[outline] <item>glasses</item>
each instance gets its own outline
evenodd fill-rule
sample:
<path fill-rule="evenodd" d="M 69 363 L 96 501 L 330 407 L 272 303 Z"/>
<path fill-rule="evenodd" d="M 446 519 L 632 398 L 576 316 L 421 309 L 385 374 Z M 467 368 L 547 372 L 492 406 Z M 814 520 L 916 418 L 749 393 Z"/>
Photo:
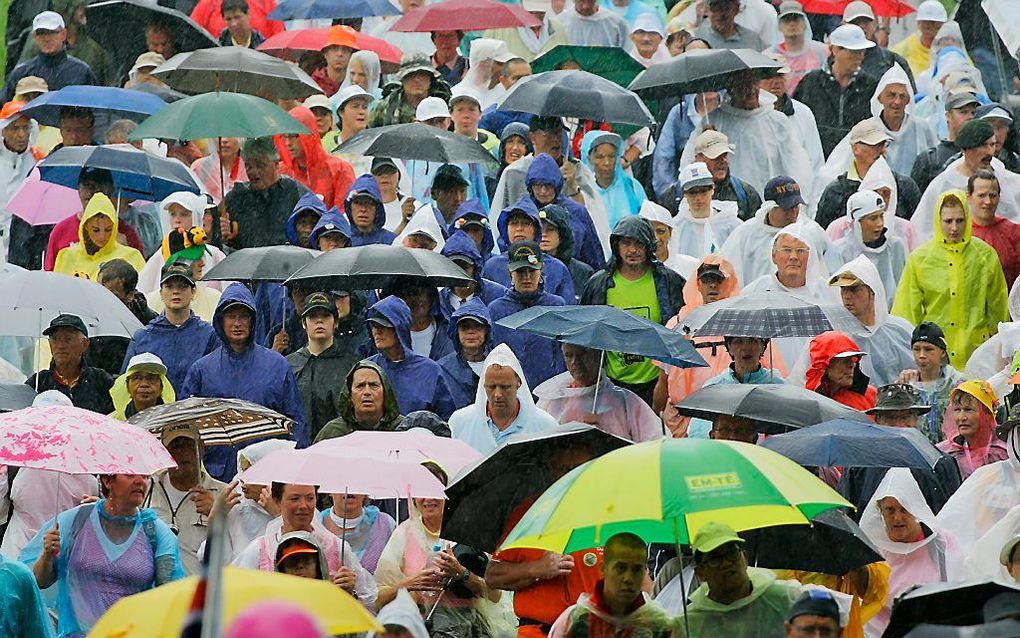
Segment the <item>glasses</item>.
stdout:
<path fill-rule="evenodd" d="M 824 638 L 830 638 L 836 635 L 837 630 L 828 625 L 822 624 L 805 624 L 801 625 L 796 623 L 791 623 L 791 627 L 795 635 L 800 636 L 820 636 Z"/>
<path fill-rule="evenodd" d="M 785 256 L 789 256 L 795 254 L 802 257 L 810 253 L 810 248 L 793 248 L 785 247 L 778 249 L 779 253 Z"/>
<path fill-rule="evenodd" d="M 740 547 L 734 544 L 727 550 L 723 552 L 714 552 L 705 556 L 699 561 L 701 565 L 709 568 L 716 569 L 720 568 L 726 564 L 736 562 L 742 557 L 743 553 Z"/>

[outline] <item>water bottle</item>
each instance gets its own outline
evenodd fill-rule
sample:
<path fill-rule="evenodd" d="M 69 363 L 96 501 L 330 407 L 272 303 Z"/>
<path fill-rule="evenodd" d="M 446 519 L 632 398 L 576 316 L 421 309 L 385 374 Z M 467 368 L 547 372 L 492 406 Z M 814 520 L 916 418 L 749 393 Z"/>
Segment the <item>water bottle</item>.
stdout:
<path fill-rule="evenodd" d="M 437 602 L 442 592 L 440 591 L 419 591 L 422 603 L 427 609 L 431 610 L 432 606 Z M 435 557 L 441 552 L 443 548 L 441 544 L 437 542 L 432 546 L 430 554 L 426 562 L 425 569 L 437 568 Z"/>

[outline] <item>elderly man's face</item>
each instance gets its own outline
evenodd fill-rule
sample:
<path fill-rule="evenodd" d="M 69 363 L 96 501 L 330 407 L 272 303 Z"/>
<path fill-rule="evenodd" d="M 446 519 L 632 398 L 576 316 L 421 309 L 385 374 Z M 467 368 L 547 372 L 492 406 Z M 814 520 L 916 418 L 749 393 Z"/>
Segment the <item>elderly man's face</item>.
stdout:
<path fill-rule="evenodd" d="M 254 157 L 245 160 L 245 166 L 251 188 L 257 191 L 266 190 L 275 184 L 279 178 L 278 162 L 274 159 L 269 157 Z"/>
<path fill-rule="evenodd" d="M 757 433 L 755 429 L 754 424 L 751 420 L 741 417 L 735 417 L 727 415 L 719 415 L 714 419 L 711 431 L 709 433 L 710 438 L 714 440 L 724 440 L 741 442 L 753 444 L 757 442 Z"/>
<path fill-rule="evenodd" d="M 31 120 L 26 116 L 21 116 L 16 119 L 5 127 L 2 134 L 4 144 L 8 149 L 17 154 L 24 153 L 28 148 L 31 132 Z"/>
<path fill-rule="evenodd" d="M 778 228 L 782 228 L 795 223 L 799 217 L 800 207 L 798 203 L 789 208 L 782 208 L 778 206 L 773 207 L 767 214 L 767 221 L 769 225 Z"/>
<path fill-rule="evenodd" d="M 60 118 L 59 127 L 64 146 L 82 146 L 92 144 L 94 135 L 94 125 L 88 117 L 65 117 Z"/>
<path fill-rule="evenodd" d="M 879 500 L 877 504 L 884 522 L 886 534 L 891 541 L 902 543 L 911 543 L 920 539 L 923 534 L 921 526 L 917 519 L 908 511 L 903 506 L 896 498 L 891 496 Z"/>
<path fill-rule="evenodd" d="M 883 107 L 884 112 L 895 119 L 902 119 L 905 115 L 905 109 L 910 101 L 910 96 L 908 87 L 903 84 L 895 83 L 887 85 L 879 95 L 878 100 Z"/>
<path fill-rule="evenodd" d="M 781 279 L 784 275 L 790 277 L 806 273 L 810 249 L 804 242 L 788 235 L 783 235 L 776 243 L 773 253 L 773 261 L 777 267 L 777 271 Z"/>
<path fill-rule="evenodd" d="M 970 149 L 963 150 L 963 154 L 965 163 L 974 170 L 979 169 L 991 169 L 991 161 L 994 157 L 998 148 L 997 140 L 993 134 L 980 145 Z"/>
<path fill-rule="evenodd" d="M 384 407 L 385 394 L 383 384 L 379 375 L 375 370 L 366 367 L 357 369 L 352 377 L 351 394 L 356 418 L 362 417 L 366 415 L 375 415 L 381 413 Z"/>
<path fill-rule="evenodd" d="M 655 53 L 662 41 L 662 36 L 657 33 L 639 30 L 634 32 L 629 36 L 639 54 L 645 58 L 651 58 Z"/>
<path fill-rule="evenodd" d="M 570 344 L 562 344 L 562 350 L 566 367 L 574 381 L 576 387 L 587 387 L 595 384 L 598 379 L 600 371 L 600 351 Z"/>
<path fill-rule="evenodd" d="M 176 52 L 176 50 L 172 35 L 168 30 L 149 28 L 145 32 L 146 45 L 148 51 L 157 53 L 161 55 L 166 59 L 171 58 Z"/>
<path fill-rule="evenodd" d="M 723 182 L 729 175 L 729 167 L 730 153 L 723 153 L 715 158 L 710 158 L 703 154 L 696 154 L 696 161 L 705 163 L 716 184 Z"/>
<path fill-rule="evenodd" d="M 138 371 L 130 375 L 127 383 L 128 393 L 136 404 L 150 406 L 154 404 L 160 396 L 162 389 L 162 381 L 160 375 L 154 373 Z"/>
<path fill-rule="evenodd" d="M 524 61 L 510 62 L 509 67 L 505 67 L 500 78 L 500 82 L 504 88 L 508 89 L 516 84 L 519 80 L 532 74 L 532 69 L 530 63 Z"/>
<path fill-rule="evenodd" d="M 63 50 L 65 45 L 67 34 L 66 29 L 62 29 L 50 31 L 48 30 L 40 29 L 33 32 L 33 38 L 41 54 L 46 55 L 53 55 Z"/>
<path fill-rule="evenodd" d="M 48 342 L 50 347 L 52 360 L 59 366 L 72 365 L 80 363 L 88 347 L 88 339 L 79 331 L 70 327 L 61 327 L 54 330 L 48 337 Z"/>
<path fill-rule="evenodd" d="M 873 413 L 877 424 L 890 427 L 911 428 L 917 427 L 918 421 L 918 414 L 910 410 L 880 410 Z"/>
<path fill-rule="evenodd" d="M 855 71 L 860 68 L 862 62 L 865 54 L 865 50 L 856 50 L 835 46 L 830 46 L 834 60 L 833 64 L 851 72 Z"/>
<path fill-rule="evenodd" d="M 739 11 L 739 0 L 723 0 L 725 1 L 710 2 L 708 10 L 709 20 L 712 28 L 721 33 L 729 30 L 733 24 L 736 16 Z"/>

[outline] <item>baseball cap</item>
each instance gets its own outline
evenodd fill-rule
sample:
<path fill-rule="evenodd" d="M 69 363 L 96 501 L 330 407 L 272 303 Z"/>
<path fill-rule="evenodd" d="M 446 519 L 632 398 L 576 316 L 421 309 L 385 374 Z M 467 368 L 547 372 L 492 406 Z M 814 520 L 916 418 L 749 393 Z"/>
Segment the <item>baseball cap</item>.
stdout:
<path fill-rule="evenodd" d="M 429 120 L 439 118 L 450 118 L 451 115 L 447 104 L 441 97 L 431 96 L 422 100 L 418 105 L 415 114 L 415 119 L 421 122 L 426 122 Z"/>
<path fill-rule="evenodd" d="M 337 314 L 337 310 L 331 295 L 324 292 L 314 292 L 305 298 L 301 316 L 304 317 L 316 310 L 325 310 L 336 318 Z"/>
<path fill-rule="evenodd" d="M 865 33 L 859 26 L 852 24 L 842 24 L 830 33 L 830 45 L 837 46 L 845 49 L 854 50 L 863 50 L 874 47 L 875 43 L 867 39 Z"/>
<path fill-rule="evenodd" d="M 725 280 L 726 276 L 718 264 L 712 263 L 704 263 L 699 266 L 697 270 L 697 277 L 699 280 L 703 278 L 714 277 L 720 280 Z"/>
<path fill-rule="evenodd" d="M 866 17 L 872 20 L 876 19 L 875 13 L 870 5 L 863 0 L 854 0 L 848 3 L 843 12 L 842 19 L 842 23 L 849 23 L 858 18 Z"/>
<path fill-rule="evenodd" d="M 967 88 L 950 90 L 946 96 L 945 101 L 945 107 L 946 111 L 959 108 L 970 105 L 979 105 L 980 103 L 975 93 Z"/>
<path fill-rule="evenodd" d="M 1001 565 L 1008 567 L 1010 562 L 1010 558 L 1013 552 L 1013 550 L 1020 542 L 1020 533 L 1007 541 L 1000 551 L 999 556 L 999 560 Z"/>
<path fill-rule="evenodd" d="M 944 22 L 948 21 L 948 15 L 946 10 L 942 3 L 937 0 L 926 0 L 917 7 L 916 18 L 917 21 L 923 21 Z"/>
<path fill-rule="evenodd" d="M 685 191 L 695 188 L 712 185 L 713 183 L 713 177 L 706 164 L 702 162 L 694 162 L 682 168 L 679 175 L 679 180 L 682 190 Z"/>
<path fill-rule="evenodd" d="M 833 619 L 840 625 L 840 613 L 839 606 L 830 592 L 824 589 L 810 589 L 802 594 L 790 608 L 787 614 L 787 621 L 791 622 L 798 617 L 804 615 L 818 616 Z"/>
<path fill-rule="evenodd" d="M 892 139 L 882 124 L 877 117 L 871 117 L 860 121 L 851 128 L 850 135 L 850 144 L 863 143 L 872 146 L 888 142 Z"/>
<path fill-rule="evenodd" d="M 978 119 L 988 120 L 989 119 L 1003 119 L 1013 123 L 1014 119 L 1012 113 L 1007 109 L 998 103 L 994 102 L 980 106 L 976 111 L 975 116 Z"/>
<path fill-rule="evenodd" d="M 352 99 L 359 98 L 366 98 L 369 103 L 375 99 L 373 95 L 357 84 L 353 84 L 340 90 L 335 96 L 336 106 L 338 110 L 342 108 L 344 104 Z M 307 99 L 306 104 L 307 107 Z"/>
<path fill-rule="evenodd" d="M 48 327 L 42 332 L 43 336 L 49 336 L 59 328 L 63 327 L 67 327 L 75 329 L 82 333 L 84 336 L 88 337 L 88 331 L 84 322 L 79 316 L 68 313 L 63 313 L 51 320 Z"/>
<path fill-rule="evenodd" d="M 196 441 L 200 441 L 200 437 L 194 425 L 190 423 L 175 423 L 162 428 L 160 435 L 161 442 L 165 447 L 174 440 L 180 438 L 189 438 Z"/>
<path fill-rule="evenodd" d="M 59 13 L 52 11 L 43 11 L 35 16 L 32 23 L 32 32 L 41 30 L 48 31 L 58 31 L 65 28 L 65 23 L 63 18 Z"/>
<path fill-rule="evenodd" d="M 393 159 L 386 157 L 375 157 L 372 162 L 370 171 L 373 175 L 380 171 L 380 169 L 387 168 L 392 169 L 392 172 L 399 172 L 399 169 L 396 163 Z"/>
<path fill-rule="evenodd" d="M 764 191 L 765 200 L 775 202 L 780 208 L 789 209 L 798 204 L 802 205 L 805 203 L 801 195 L 801 190 L 799 185 L 792 177 L 786 176 L 777 176 L 769 181 L 765 186 Z"/>
<path fill-rule="evenodd" d="M 436 170 L 431 187 L 434 192 L 436 190 L 443 191 L 453 188 L 469 186 L 468 180 L 464 178 L 462 169 L 458 166 L 453 164 L 443 164 Z"/>
<path fill-rule="evenodd" d="M 779 12 L 778 16 L 780 19 L 788 15 L 798 15 L 806 17 L 802 4 L 796 0 L 785 0 L 779 4 Z"/>
<path fill-rule="evenodd" d="M 699 528 L 692 541 L 691 546 L 694 553 L 708 553 L 728 543 L 735 542 L 742 544 L 745 542 L 730 526 L 720 522 L 709 522 Z"/>
<path fill-rule="evenodd" d="M 859 190 L 851 195 L 847 202 L 847 213 L 853 221 L 857 221 L 863 217 L 880 211 L 884 212 L 885 208 L 885 203 L 881 196 L 877 192 L 870 190 Z"/>
<path fill-rule="evenodd" d="M 167 372 L 167 368 L 161 358 L 152 353 L 142 353 L 134 355 L 129 361 L 125 372 L 129 375 L 134 372 L 147 372 L 159 375 L 165 375 Z"/>
<path fill-rule="evenodd" d="M 940 326 L 933 322 L 922 322 L 916 326 L 911 335 L 911 346 L 916 343 L 921 342 L 929 343 L 938 347 L 944 351 L 948 349 L 945 339 L 944 333 Z"/>
<path fill-rule="evenodd" d="M 179 277 L 185 280 L 190 286 L 194 287 L 195 283 L 190 264 L 180 261 L 173 261 L 175 262 L 166 263 L 161 270 L 160 281 L 160 286 L 175 277 Z"/>
<path fill-rule="evenodd" d="M 166 62 L 165 58 L 161 54 L 153 52 L 145 52 L 138 56 L 131 70 L 136 71 L 146 68 L 154 68 L 160 66 Z"/>
<path fill-rule="evenodd" d="M 702 154 L 711 159 L 715 159 L 725 153 L 734 153 L 734 148 L 729 143 L 727 136 L 719 131 L 711 130 L 707 130 L 698 135 L 696 139 L 694 148 L 695 154 Z"/>
<path fill-rule="evenodd" d="M 330 110 L 329 98 L 322 94 L 315 94 L 306 98 L 302 105 L 309 109 L 320 108 Z"/>
<path fill-rule="evenodd" d="M 542 269 L 542 252 L 538 243 L 533 241 L 520 241 L 512 244 L 509 249 L 508 254 L 508 268 L 510 272 L 525 268 L 536 270 Z"/>
<path fill-rule="evenodd" d="M 48 86 L 45 80 L 37 76 L 25 76 L 18 81 L 15 90 L 15 95 L 22 95 L 30 93 L 45 93 L 49 92 Z"/>
<path fill-rule="evenodd" d="M 297 555 L 319 555 L 319 550 L 311 544 L 306 541 L 298 539 L 291 539 L 293 543 L 281 550 L 279 557 L 276 562 L 277 567 L 290 557 Z"/>
<path fill-rule="evenodd" d="M 370 315 L 367 319 L 368 322 L 377 324 L 382 327 L 390 328 L 394 328 L 393 323 L 384 315 L 377 311 L 372 311 Z"/>
<path fill-rule="evenodd" d="M 655 33 L 664 38 L 665 35 L 663 27 L 656 14 L 646 12 L 638 15 L 633 21 L 633 25 L 630 32 L 634 33 L 638 32 Z"/>
<path fill-rule="evenodd" d="M 481 109 L 481 98 L 478 92 L 472 87 L 464 83 L 459 83 L 452 88 L 449 106 L 452 108 L 455 103 L 461 100 L 469 100 L 475 102 L 477 106 Z"/>
<path fill-rule="evenodd" d="M 851 272 L 847 271 L 835 274 L 828 279 L 828 286 L 839 287 L 851 287 L 859 285 L 866 285 L 860 278 Z"/>
<path fill-rule="evenodd" d="M 321 50 L 334 46 L 345 46 L 354 49 L 358 49 L 356 41 L 356 32 L 350 27 L 346 25 L 335 25 L 329 28 L 326 41 Z"/>

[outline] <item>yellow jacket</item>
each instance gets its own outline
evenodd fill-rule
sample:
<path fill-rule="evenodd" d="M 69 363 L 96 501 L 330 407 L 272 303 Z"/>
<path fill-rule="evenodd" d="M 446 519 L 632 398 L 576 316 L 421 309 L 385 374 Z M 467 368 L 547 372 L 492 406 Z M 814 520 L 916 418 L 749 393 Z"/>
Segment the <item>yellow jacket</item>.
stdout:
<path fill-rule="evenodd" d="M 145 261 L 141 253 L 134 248 L 117 243 L 118 226 L 119 224 L 115 206 L 107 196 L 98 192 L 90 199 L 81 218 L 78 231 L 79 241 L 74 243 L 58 252 L 53 271 L 71 275 L 84 272 L 92 281 L 97 281 L 99 269 L 102 264 L 113 259 L 124 259 L 140 272 L 145 267 Z M 98 215 L 103 215 L 112 221 L 113 229 L 110 240 L 95 253 L 89 254 L 85 247 L 85 230 L 87 222 Z"/>

